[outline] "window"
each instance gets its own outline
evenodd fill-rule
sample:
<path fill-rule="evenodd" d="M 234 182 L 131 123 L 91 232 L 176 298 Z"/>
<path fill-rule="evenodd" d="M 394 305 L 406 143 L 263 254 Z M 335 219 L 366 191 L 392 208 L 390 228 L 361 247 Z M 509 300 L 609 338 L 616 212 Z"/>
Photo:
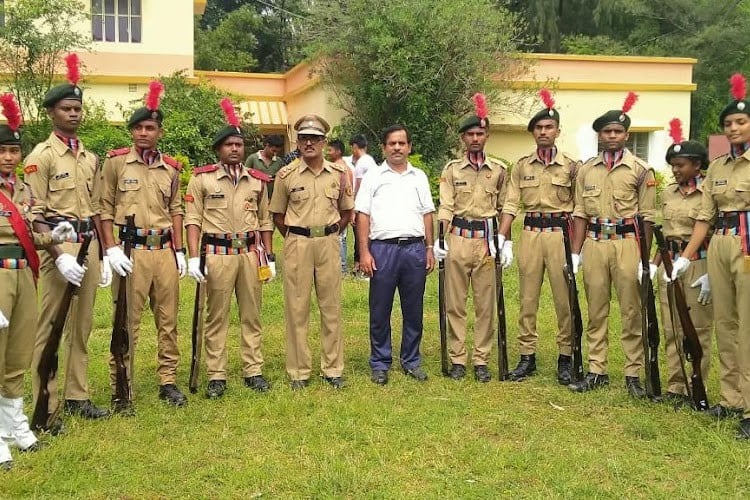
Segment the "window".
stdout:
<path fill-rule="evenodd" d="M 645 132 L 630 132 L 628 141 L 626 143 L 626 147 L 636 156 L 647 161 L 649 150 L 649 133 Z"/>
<path fill-rule="evenodd" d="M 141 9 L 141 0 L 91 0 L 92 26 L 93 41 L 140 43 L 141 39 L 142 18 Z"/>

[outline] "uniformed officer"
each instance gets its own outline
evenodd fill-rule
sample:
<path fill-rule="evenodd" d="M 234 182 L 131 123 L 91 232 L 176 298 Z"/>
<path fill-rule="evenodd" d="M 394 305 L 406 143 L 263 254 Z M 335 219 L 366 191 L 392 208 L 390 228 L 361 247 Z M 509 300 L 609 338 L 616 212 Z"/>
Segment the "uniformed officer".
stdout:
<path fill-rule="evenodd" d="M 344 366 L 341 315 L 341 274 L 339 270 L 339 233 L 345 229 L 354 205 L 353 195 L 344 168 L 324 160 L 325 137 L 330 128 L 327 122 L 317 115 L 305 115 L 296 122 L 297 145 L 301 155 L 298 161 L 283 168 L 278 173 L 270 208 L 276 226 L 284 237 L 284 279 L 286 342 L 286 368 L 293 390 L 300 390 L 308 385 L 311 372 L 311 356 L 307 339 L 309 330 L 310 292 L 314 283 L 321 316 L 321 375 L 334 389 L 343 387 L 342 375 Z"/>
<path fill-rule="evenodd" d="M 750 306 L 750 202 L 750 100 L 745 98 L 746 80 L 740 73 L 731 77 L 733 101 L 722 110 L 718 121 L 731 145 L 730 152 L 717 158 L 710 163 L 704 182 L 701 205 L 689 244 L 675 262 L 672 278 L 680 277 L 693 265 L 690 260 L 700 249 L 714 222 L 714 231 L 708 250 L 708 276 L 712 286 L 714 319 L 719 357 L 721 402 L 708 412 L 719 419 L 741 415 L 738 438 L 750 439 Z"/>
<path fill-rule="evenodd" d="M 629 394 L 635 398 L 647 395 L 640 382 L 639 371 L 643 364 L 641 308 L 637 276 L 641 267 L 637 228 L 635 224 L 635 217 L 640 214 L 648 222 L 645 235 L 640 235 L 650 242 L 650 224 L 655 218 L 656 183 L 653 170 L 648 164 L 631 153 L 625 146 L 631 121 L 627 113 L 638 97 L 630 92 L 621 110 L 610 110 L 599 117 L 592 123 L 603 149 L 600 154 L 586 161 L 577 174 L 575 190 L 573 257 L 574 273 L 582 259 L 589 320 L 586 330 L 589 347 L 589 370 L 585 378 L 569 387 L 575 392 L 585 392 L 608 384 L 608 320 L 610 308 L 611 286 L 615 287 L 620 305 L 622 329 L 621 338 L 625 356 L 625 381 Z"/>
<path fill-rule="evenodd" d="M 465 376 L 468 356 L 465 344 L 467 333 L 466 308 L 469 286 L 472 287 L 476 318 L 474 328 L 474 346 L 472 357 L 475 379 L 481 382 L 490 382 L 491 376 L 488 366 L 494 336 L 493 319 L 495 307 L 495 243 L 491 236 L 498 226 L 496 220 L 502 209 L 506 186 L 506 169 L 504 164 L 487 156 L 484 149 L 489 133 L 489 122 L 484 96 L 475 95 L 476 110 L 460 122 L 459 132 L 466 149 L 465 155 L 447 163 L 442 172 L 440 182 L 440 204 L 438 212 L 439 223 L 449 230 L 444 242 L 435 241 L 433 252 L 438 260 L 445 259 L 446 285 L 446 312 L 449 328 L 448 351 L 451 362 L 449 377 L 457 381 Z M 511 242 L 507 241 L 500 247 L 503 257 L 508 263 L 512 258 Z"/>
<path fill-rule="evenodd" d="M 267 188 L 269 199 L 272 194 L 275 176 L 283 165 L 283 158 L 279 156 L 283 151 L 284 140 L 281 135 L 272 134 L 265 136 L 263 143 L 263 149 L 249 155 L 245 162 L 245 166 L 248 170 L 252 169 L 266 174 L 271 180 L 267 184 Z"/>
<path fill-rule="evenodd" d="M 79 266 L 75 260 L 84 234 L 100 228 L 98 157 L 86 148 L 76 136 L 82 113 L 82 90 L 77 84 L 79 77 L 77 56 L 71 53 L 66 60 L 68 64 L 68 82 L 55 86 L 48 91 L 42 104 L 52 122 L 53 130 L 48 139 L 37 145 L 25 160 L 25 180 L 31 187 L 35 196 L 32 212 L 48 223 L 70 222 L 78 234 L 69 242 L 51 247 L 42 255 L 40 264 L 41 312 L 38 323 L 32 362 L 32 382 L 34 402 L 38 394 L 40 382 L 37 371 L 43 350 L 50 336 L 53 320 L 60 306 L 68 282 L 80 287 L 68 315 L 65 337 L 64 386 L 65 412 L 89 419 L 96 419 L 108 416 L 110 412 L 91 404 L 87 379 L 88 359 L 87 344 L 92 326 L 96 290 L 98 285 L 108 286 L 112 272 L 95 257 L 99 252 L 99 243 L 96 239 L 90 243 L 86 266 Z M 58 405 L 57 382 L 58 376 L 49 381 L 49 411 L 54 414 Z M 62 430 L 62 421 L 51 422 L 49 432 L 56 434 Z M 35 230 L 41 232 L 50 230 L 47 224 L 36 221 Z"/>
<path fill-rule="evenodd" d="M 672 260 L 678 258 L 687 245 L 700 208 L 703 189 L 703 174 L 708 165 L 708 155 L 705 147 L 697 141 L 683 140 L 680 121 L 675 119 L 670 122 L 673 143 L 666 152 L 666 162 L 671 165 L 675 181 L 667 186 L 662 193 L 663 232 Z M 711 340 L 713 321 L 713 308 L 711 304 L 711 289 L 707 273 L 707 251 L 709 240 L 706 239 L 698 252 L 694 255 L 692 264 L 683 279 L 687 285 L 684 290 L 690 316 L 700 341 L 703 352 L 701 371 L 703 379 L 707 381 L 711 357 Z M 665 398 L 679 404 L 687 400 L 687 383 L 678 349 L 682 349 L 684 334 L 680 323 L 672 325 L 667 292 L 667 283 L 662 271 L 658 275 L 662 325 L 664 330 L 667 367 L 667 391 Z M 658 265 L 661 260 L 658 253 L 653 264 Z"/>
<path fill-rule="evenodd" d="M 39 257 L 36 250 L 60 243 L 67 237 L 76 235 L 71 224 L 62 221 L 51 232 L 41 233 L 32 232 L 30 211 L 34 201 L 30 187 L 15 176 L 15 169 L 22 159 L 20 127 L 21 112 L 12 94 L 3 94 L 0 99 L 8 124 L 0 125 L 0 282 L 4 285 L 0 289 L 0 469 L 9 469 L 13 465 L 9 445 L 17 447 L 22 451 L 33 451 L 38 449 L 38 441 L 29 427 L 28 420 L 23 411 L 23 397 L 24 375 L 31 363 L 37 316 L 36 282 L 39 272 Z"/>
<path fill-rule="evenodd" d="M 573 190 L 578 163 L 556 147 L 555 142 L 560 132 L 560 114 L 554 107 L 554 99 L 546 88 L 539 92 L 546 107 L 533 116 L 526 127 L 536 141 L 536 150 L 518 160 L 511 172 L 500 231 L 504 236 L 509 234 L 512 222 L 521 210 L 525 210 L 524 228 L 519 245 L 518 259 L 520 308 L 519 321 L 519 343 L 520 359 L 516 368 L 509 373 L 510 380 L 520 381 L 536 372 L 537 327 L 537 316 L 542 283 L 546 269 L 553 297 L 558 327 L 556 341 L 558 349 L 557 378 L 560 384 L 569 385 L 572 360 L 571 333 L 571 317 L 567 285 L 562 270 L 565 263 L 565 257 L 562 231 L 570 231 L 570 219 L 574 201 Z"/>
<path fill-rule="evenodd" d="M 182 224 L 183 216 L 179 188 L 181 163 L 158 150 L 158 143 L 163 135 L 162 121 L 164 117 L 158 105 L 163 85 L 155 81 L 150 84 L 145 106 L 137 109 L 127 122 L 134 146 L 109 151 L 102 170 L 102 212 L 103 240 L 110 263 L 117 276 L 114 286 L 113 297 L 117 295 L 117 288 L 125 283 L 127 287 L 128 324 L 130 345 L 124 360 L 127 367 L 129 382 L 132 386 L 135 352 L 139 336 L 141 317 L 146 301 L 150 300 L 157 331 L 157 371 L 159 378 L 159 398 L 174 406 L 183 406 L 188 401 L 176 385 L 176 371 L 180 356 L 177 341 L 177 322 L 179 279 L 185 275 L 187 269 L 182 242 Z M 119 230 L 119 240 L 128 215 L 135 215 L 136 232 L 134 237 L 131 257 L 127 258 L 114 236 L 115 225 Z M 114 399 L 115 373 L 114 359 L 110 356 L 110 380 L 113 393 L 112 403 L 115 411 L 130 412 L 129 404 Z"/>
<path fill-rule="evenodd" d="M 207 316 L 205 330 L 206 363 L 209 379 L 206 397 L 213 399 L 221 397 L 226 389 L 227 371 L 227 338 L 232 293 L 236 295 L 241 325 L 240 354 L 245 385 L 259 392 L 266 392 L 271 387 L 262 374 L 263 360 L 261 349 L 261 312 L 262 284 L 275 278 L 275 260 L 272 250 L 272 237 L 273 227 L 268 206 L 267 186 L 272 178 L 256 169 L 243 167 L 244 143 L 238 117 L 233 112 L 228 118 L 228 125 L 218 131 L 213 140 L 213 146 L 218 158 L 218 163 L 194 169 L 186 194 L 186 224 L 189 248 L 191 257 L 188 261 L 189 275 L 199 282 L 207 280 Z M 200 269 L 201 236 L 206 252 L 206 269 Z"/>

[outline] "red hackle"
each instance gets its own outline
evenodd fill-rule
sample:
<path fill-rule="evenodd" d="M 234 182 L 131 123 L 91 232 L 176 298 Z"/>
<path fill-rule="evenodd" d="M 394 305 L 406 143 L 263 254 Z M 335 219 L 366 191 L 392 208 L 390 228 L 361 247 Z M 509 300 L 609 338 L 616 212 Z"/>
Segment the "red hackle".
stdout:
<path fill-rule="evenodd" d="M 631 91 L 627 93 L 627 95 L 623 104 L 622 111 L 623 113 L 627 113 L 633 106 L 636 102 L 638 98 L 638 95 Z"/>
<path fill-rule="evenodd" d="M 682 126 L 680 118 L 673 118 L 669 123 L 670 129 L 669 134 L 672 139 L 673 144 L 681 144 L 684 140 L 682 130 Z"/>
<path fill-rule="evenodd" d="M 6 118 L 8 127 L 13 131 L 17 131 L 20 127 L 22 119 L 21 111 L 12 93 L 6 93 L 1 95 L 0 96 L 0 106 L 2 106 L 2 113 Z"/>
<path fill-rule="evenodd" d="M 744 100 L 746 96 L 747 86 L 745 77 L 740 73 L 735 73 L 729 78 L 731 89 L 731 93 L 734 99 L 739 101 Z"/>
<path fill-rule="evenodd" d="M 236 127 L 240 127 L 240 120 L 236 113 L 234 106 L 229 98 L 226 97 L 221 100 L 221 106 L 225 116 L 226 122 L 230 125 Z"/>
<path fill-rule="evenodd" d="M 551 93 L 548 89 L 544 88 L 539 91 L 539 95 L 541 99 L 544 104 L 548 109 L 552 109 L 554 107 L 555 101 Z"/>
<path fill-rule="evenodd" d="M 486 119 L 488 116 L 488 109 L 485 95 L 480 93 L 475 93 L 472 98 L 475 108 L 475 113 L 478 118 L 482 119 Z"/>
<path fill-rule="evenodd" d="M 69 82 L 73 85 L 77 85 L 80 79 L 79 58 L 76 53 L 69 53 L 65 58 L 67 69 L 67 78 Z"/>
<path fill-rule="evenodd" d="M 158 80 L 150 81 L 148 92 L 146 96 L 145 102 L 146 108 L 152 111 L 158 110 L 160 105 L 161 95 L 164 89 L 164 85 Z"/>

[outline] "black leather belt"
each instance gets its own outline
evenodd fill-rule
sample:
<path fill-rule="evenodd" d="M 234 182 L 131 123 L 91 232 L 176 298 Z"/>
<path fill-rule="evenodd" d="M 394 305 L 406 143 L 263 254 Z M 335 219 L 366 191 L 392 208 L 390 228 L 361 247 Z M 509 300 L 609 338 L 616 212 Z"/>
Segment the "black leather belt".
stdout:
<path fill-rule="evenodd" d="M 454 217 L 451 223 L 453 227 L 457 227 L 461 229 L 474 230 L 483 230 L 487 228 L 486 224 L 486 220 L 470 220 L 458 217 Z"/>
<path fill-rule="evenodd" d="M 122 227 L 120 227 L 119 236 L 120 241 L 125 242 L 123 241 L 131 240 L 134 245 L 141 245 L 149 247 L 165 247 L 171 240 L 171 231 L 167 231 L 161 234 L 140 235 L 136 233 L 140 230 L 138 229 L 135 230 L 136 234 L 125 234 Z"/>
<path fill-rule="evenodd" d="M 420 243 L 424 241 L 424 237 L 402 237 L 398 238 L 393 238 L 373 240 L 381 243 L 401 245 L 408 245 L 416 243 Z"/>
<path fill-rule="evenodd" d="M 47 221 L 53 223 L 57 224 L 64 221 L 70 223 L 73 227 L 75 232 L 80 233 L 84 233 L 92 231 L 96 228 L 95 227 L 92 219 L 70 219 L 63 217 L 52 217 L 47 219 Z"/>
<path fill-rule="evenodd" d="M 327 236 L 339 232 L 339 224 L 335 222 L 335 224 L 328 226 L 300 227 L 298 226 L 288 226 L 288 231 L 293 234 L 308 237 L 318 237 Z"/>
<path fill-rule="evenodd" d="M 611 224 L 589 223 L 587 230 L 602 234 L 615 234 L 619 235 L 626 234 L 635 233 L 636 229 L 634 224 Z"/>
<path fill-rule="evenodd" d="M 236 249 L 241 248 L 247 248 L 255 243 L 255 236 L 252 234 L 246 237 L 227 238 L 214 236 L 215 235 L 205 234 L 204 239 L 206 244 Z"/>
<path fill-rule="evenodd" d="M 722 212 L 716 219 L 714 225 L 714 230 L 732 229 L 739 228 L 740 222 L 740 212 Z"/>
<path fill-rule="evenodd" d="M 16 245 L 0 245 L 0 259 L 25 259 L 25 253 L 23 247 Z"/>
<path fill-rule="evenodd" d="M 567 227 L 567 219 L 563 217 L 533 217 L 527 215 L 524 219 L 524 226 L 543 229 L 546 228 L 558 227 L 563 228 Z"/>

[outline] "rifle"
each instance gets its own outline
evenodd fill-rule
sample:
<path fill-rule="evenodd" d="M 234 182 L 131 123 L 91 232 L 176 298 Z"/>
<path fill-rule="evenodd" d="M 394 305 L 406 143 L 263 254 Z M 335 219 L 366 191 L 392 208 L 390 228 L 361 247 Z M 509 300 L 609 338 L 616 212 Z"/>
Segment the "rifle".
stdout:
<path fill-rule="evenodd" d="M 192 351 L 191 366 L 189 380 L 189 391 L 194 394 L 198 391 L 198 381 L 200 373 L 200 367 L 201 353 L 203 346 L 203 333 L 202 329 L 203 323 L 203 314 L 205 298 L 204 284 L 197 282 L 196 287 L 192 325 L 192 335 L 191 339 L 192 347 Z M 205 235 L 203 235 L 200 242 L 200 254 L 199 267 L 202 272 L 205 268 L 206 260 L 206 252 Z"/>
<path fill-rule="evenodd" d="M 125 355 L 129 352 L 129 334 L 127 296 L 127 288 L 129 277 L 120 277 L 117 296 L 115 302 L 115 313 L 110 345 L 110 352 L 113 358 L 115 369 L 115 392 L 113 398 L 113 407 L 117 410 L 126 411 L 130 405 L 130 387 L 127 370 L 124 360 Z M 120 238 L 124 245 L 123 251 L 126 257 L 130 258 L 136 229 L 135 224 L 135 215 L 125 216 L 125 224 L 120 233 Z"/>
<path fill-rule="evenodd" d="M 502 276 L 501 251 L 498 235 L 498 227 L 497 216 L 492 221 L 496 250 L 495 259 L 495 270 L 496 274 L 495 279 L 497 314 L 498 318 L 497 327 L 498 367 L 498 377 L 501 382 L 507 380 L 509 375 L 507 347 L 506 314 L 504 303 L 504 294 Z"/>
<path fill-rule="evenodd" d="M 568 219 L 567 227 L 563 227 L 563 235 L 565 262 L 563 272 L 568 288 L 568 300 L 571 313 L 571 342 L 572 352 L 571 383 L 575 383 L 583 379 L 583 368 L 582 347 L 583 325 L 576 280 L 573 272 L 572 253 L 572 247 L 570 233 L 572 227 Z"/>
<path fill-rule="evenodd" d="M 658 349 L 660 338 L 653 288 L 650 276 L 650 262 L 648 250 L 648 243 L 646 239 L 645 224 L 642 216 L 638 215 L 636 221 L 641 258 L 641 283 L 640 287 L 642 322 L 642 341 L 644 354 L 646 378 L 645 382 L 647 395 L 652 399 L 658 399 L 661 395 L 661 390 L 658 361 Z"/>
<path fill-rule="evenodd" d="M 73 284 L 68 283 L 56 314 L 53 320 L 50 335 L 44 347 L 37 370 L 40 381 L 39 389 L 31 423 L 33 429 L 40 431 L 47 431 L 59 412 L 62 405 L 59 405 L 53 414 L 49 414 L 49 401 L 50 395 L 48 387 L 49 381 L 55 379 L 58 369 L 58 350 L 73 297 L 79 293 L 79 287 Z M 83 266 L 87 256 L 89 247 L 94 235 L 89 232 L 84 234 L 83 239 L 76 258 L 78 265 Z"/>
<path fill-rule="evenodd" d="M 690 377 L 690 383 L 686 384 L 689 396 L 693 402 L 694 408 L 699 411 L 709 410 L 709 403 L 702 375 L 701 368 L 703 353 L 702 347 L 690 315 L 683 287 L 680 280 L 667 282 L 668 300 L 670 311 L 670 316 L 674 318 L 675 308 L 682 328 L 685 348 L 688 352 L 692 368 L 692 373 Z M 653 229 L 666 274 L 671 277 L 672 271 L 672 260 L 663 234 L 661 230 L 661 226 L 655 225 Z M 679 355 L 684 379 L 687 380 L 684 364 L 684 354 L 677 333 L 677 326 L 673 318 L 672 325 L 674 336 L 674 341 Z"/>
<path fill-rule="evenodd" d="M 448 326 L 446 307 L 445 288 L 445 264 L 444 259 L 440 259 L 438 266 L 439 294 L 439 319 L 440 337 L 441 359 L 441 370 L 444 376 L 448 375 L 450 370 L 450 366 L 447 346 Z M 441 249 L 444 249 L 444 227 L 443 222 L 439 222 L 439 244 Z"/>

